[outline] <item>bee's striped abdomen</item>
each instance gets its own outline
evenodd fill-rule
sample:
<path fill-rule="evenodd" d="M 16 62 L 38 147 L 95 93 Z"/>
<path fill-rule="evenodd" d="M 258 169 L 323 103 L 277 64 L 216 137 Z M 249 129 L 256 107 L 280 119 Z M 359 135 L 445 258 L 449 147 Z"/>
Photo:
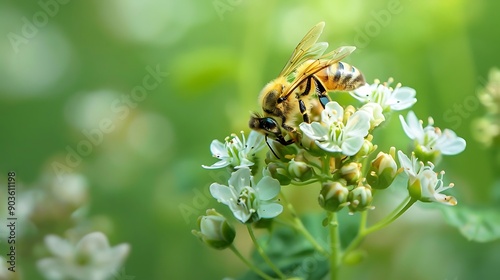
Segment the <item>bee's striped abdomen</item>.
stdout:
<path fill-rule="evenodd" d="M 338 62 L 333 64 L 319 72 L 315 75 L 323 84 L 324 87 L 329 91 L 350 91 L 355 89 L 365 84 L 366 83 L 363 74 L 355 67 L 343 62 Z"/>

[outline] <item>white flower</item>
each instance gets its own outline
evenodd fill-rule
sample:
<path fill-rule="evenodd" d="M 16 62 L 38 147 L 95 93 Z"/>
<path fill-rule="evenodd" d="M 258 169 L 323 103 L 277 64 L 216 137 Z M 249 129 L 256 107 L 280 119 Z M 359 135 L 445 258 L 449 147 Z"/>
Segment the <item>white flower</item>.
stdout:
<path fill-rule="evenodd" d="M 362 110 L 357 111 L 344 122 L 344 109 L 336 102 L 328 102 L 321 114 L 323 125 L 317 122 L 312 122 L 311 124 L 305 123 L 300 124 L 300 129 L 322 149 L 329 152 L 340 153 L 349 156 L 356 154 L 360 149 L 364 142 L 364 138 L 368 133 L 370 126 L 370 116 L 366 111 Z"/>
<path fill-rule="evenodd" d="M 54 257 L 41 259 L 37 263 L 38 268 L 47 279 L 80 279 L 84 280 L 91 279 L 96 280 L 107 279 L 115 273 L 122 264 L 128 254 L 130 249 L 128 244 L 121 244 L 111 248 L 105 235 L 99 232 L 95 232 L 85 235 L 75 246 L 66 240 L 54 235 L 49 235 L 45 237 L 45 244 Z"/>
<path fill-rule="evenodd" d="M 213 157 L 217 158 L 220 160 L 211 166 L 201 165 L 207 169 L 213 169 L 222 168 L 230 165 L 236 169 L 253 166 L 254 162 L 255 153 L 264 147 L 264 135 L 258 132 L 252 130 L 250 133 L 247 141 L 242 131 L 241 133 L 242 137 L 242 142 L 236 134 L 232 134 L 225 139 L 225 143 L 223 143 L 218 140 L 213 140 L 210 147 Z"/>
<path fill-rule="evenodd" d="M 443 182 L 444 171 L 440 172 L 440 178 L 438 178 L 437 173 L 433 170 L 434 166 L 431 162 L 428 166 L 424 166 L 424 164 L 416 159 L 413 153 L 411 159 L 406 156 L 403 152 L 398 151 L 398 155 L 401 166 L 409 177 L 408 188 L 411 197 L 424 202 L 437 202 L 453 206 L 457 204 L 457 200 L 452 196 L 448 196 L 440 193 L 454 186 L 453 182 L 446 187 Z"/>
<path fill-rule="evenodd" d="M 366 84 L 349 93 L 355 98 L 366 103 L 371 102 L 380 104 L 384 112 L 385 111 L 391 110 L 398 111 L 406 109 L 416 103 L 417 99 L 415 98 L 416 92 L 413 88 L 407 87 L 401 87 L 400 83 L 396 84 L 396 88 L 388 87 L 393 81 L 391 77 L 388 82 L 381 84 L 379 80 L 375 80 L 373 85 Z"/>
<path fill-rule="evenodd" d="M 383 110 L 381 106 L 377 103 L 369 102 L 361 107 L 359 110 L 361 110 L 367 112 L 370 117 L 370 128 L 372 129 L 376 127 L 386 120 L 383 114 Z"/>
<path fill-rule="evenodd" d="M 246 168 L 242 168 L 232 173 L 227 186 L 215 183 L 210 186 L 210 191 L 213 197 L 219 202 L 229 206 L 235 217 L 243 223 L 256 221 L 262 218 L 271 218 L 275 217 L 281 213 L 283 209 L 282 205 L 275 202 L 275 198 L 280 191 L 280 185 L 278 181 L 266 175 L 255 185 L 253 178 L 250 173 L 250 169 Z"/>
<path fill-rule="evenodd" d="M 0 257 L 0 279 L 3 280 L 7 280 L 11 279 L 10 276 L 15 274 L 13 272 L 8 270 L 8 267 L 10 267 L 9 262 L 1 256 Z"/>
<path fill-rule="evenodd" d="M 466 146 L 466 141 L 462 138 L 458 137 L 452 130 L 446 129 L 442 131 L 438 128 L 433 126 L 433 122 L 432 118 L 429 118 L 428 124 L 424 129 L 421 121 L 418 120 L 414 112 L 408 112 L 406 122 L 402 115 L 399 116 L 404 130 L 410 139 L 414 140 L 424 153 L 432 153 L 437 152 L 446 155 L 454 155 L 463 151 Z"/>

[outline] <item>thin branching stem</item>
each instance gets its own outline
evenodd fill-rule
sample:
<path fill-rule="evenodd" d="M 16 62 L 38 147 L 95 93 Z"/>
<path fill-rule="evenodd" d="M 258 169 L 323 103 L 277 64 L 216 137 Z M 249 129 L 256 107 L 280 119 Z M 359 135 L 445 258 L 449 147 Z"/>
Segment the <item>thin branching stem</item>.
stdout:
<path fill-rule="evenodd" d="M 408 197 L 399 205 L 385 218 L 370 227 L 366 228 L 367 211 L 363 211 L 361 218 L 359 230 L 357 235 L 351 242 L 344 252 L 342 258 L 343 260 L 354 250 L 358 247 L 367 235 L 383 228 L 390 224 L 408 210 L 408 209 L 417 201 Z"/>
<path fill-rule="evenodd" d="M 245 258 L 233 244 L 231 244 L 230 248 L 233 253 L 253 271 L 258 275 L 264 279 L 267 280 L 272 280 L 273 278 L 261 270 L 252 263 Z"/>
<path fill-rule="evenodd" d="M 247 228 L 250 236 L 255 246 L 257 251 L 261 256 L 269 267 L 281 278 L 279 279 L 286 279 L 286 277 L 276 265 L 272 262 L 263 249 L 258 242 L 255 236 L 252 228 L 250 224 L 247 224 Z"/>
<path fill-rule="evenodd" d="M 328 252 L 322 247 L 310 233 L 304 225 L 300 218 L 297 214 L 295 210 L 295 209 L 291 203 L 289 203 L 286 197 L 283 192 L 281 192 L 281 196 L 283 200 L 283 202 L 286 206 L 292 216 L 292 223 L 293 228 L 297 230 L 312 244 L 316 251 L 325 256 L 329 256 Z"/>
<path fill-rule="evenodd" d="M 338 280 L 338 273 L 340 266 L 341 247 L 340 240 L 339 227 L 337 217 L 337 212 L 328 212 L 328 221 L 329 221 L 328 225 L 330 233 L 330 248 L 331 252 L 330 257 L 330 280 Z"/>

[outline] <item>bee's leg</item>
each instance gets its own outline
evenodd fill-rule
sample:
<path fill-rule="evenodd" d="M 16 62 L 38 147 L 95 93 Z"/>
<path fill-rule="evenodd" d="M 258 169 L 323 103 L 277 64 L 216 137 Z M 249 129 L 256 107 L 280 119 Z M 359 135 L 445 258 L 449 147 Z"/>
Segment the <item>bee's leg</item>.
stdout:
<path fill-rule="evenodd" d="M 307 109 L 303 101 L 303 100 L 300 99 L 298 100 L 299 104 L 299 108 L 301 113 L 303 117 L 303 121 L 307 123 L 310 123 L 309 117 L 307 113 Z"/>
<path fill-rule="evenodd" d="M 325 88 L 322 84 L 316 77 L 312 76 L 312 77 L 314 80 L 318 96 L 318 98 L 323 108 L 325 108 L 326 104 L 331 101 L 329 95 L 328 97 L 327 92 Z"/>

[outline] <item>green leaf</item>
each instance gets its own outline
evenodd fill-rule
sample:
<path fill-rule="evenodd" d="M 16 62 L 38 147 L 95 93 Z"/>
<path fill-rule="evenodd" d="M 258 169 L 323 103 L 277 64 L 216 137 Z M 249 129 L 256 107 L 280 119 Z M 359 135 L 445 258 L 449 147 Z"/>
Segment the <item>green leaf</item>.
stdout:
<path fill-rule="evenodd" d="M 495 208 L 479 209 L 474 209 L 466 207 L 450 207 L 444 206 L 440 208 L 448 224 L 457 228 L 458 228 L 462 235 L 466 237 L 468 240 L 478 242 L 489 242 L 500 238 L 500 210 Z"/>
<path fill-rule="evenodd" d="M 269 257 L 288 277 L 297 277 L 300 279 L 322 279 L 328 274 L 329 268 L 328 258 L 315 251 L 312 245 L 298 232 L 291 228 L 275 225 L 273 230 L 270 235 L 261 237 L 259 241 Z M 327 240 L 327 230 L 320 224 L 323 216 L 319 215 L 309 215 L 301 219 L 305 226 L 321 245 Z M 278 278 L 262 259 L 258 253 L 254 252 L 252 256 L 252 262 L 265 272 L 274 277 Z M 262 279 L 260 277 L 251 271 L 237 279 L 244 280 Z"/>
<path fill-rule="evenodd" d="M 316 251 L 309 241 L 303 237 L 303 235 L 291 228 L 282 226 L 275 224 L 272 228 L 270 235 L 262 236 L 259 240 L 259 242 L 271 260 L 289 277 L 307 280 L 323 279 L 329 272 L 329 258 Z M 304 225 L 317 242 L 327 248 L 329 243 L 328 232 L 328 228 L 321 225 L 325 215 L 324 213 L 318 213 L 302 216 L 301 219 Z M 355 216 L 349 215 L 346 210 L 338 213 L 340 228 L 340 232 L 342 244 L 348 244 L 356 235 L 359 222 L 359 215 Z M 270 276 L 278 278 L 262 259 L 260 255 L 254 251 L 252 255 L 251 261 Z M 237 279 L 242 280 L 249 280 L 262 279 L 251 271 L 246 272 L 248 273 Z M 352 263 L 360 260 L 362 256 L 353 256 Z"/>

